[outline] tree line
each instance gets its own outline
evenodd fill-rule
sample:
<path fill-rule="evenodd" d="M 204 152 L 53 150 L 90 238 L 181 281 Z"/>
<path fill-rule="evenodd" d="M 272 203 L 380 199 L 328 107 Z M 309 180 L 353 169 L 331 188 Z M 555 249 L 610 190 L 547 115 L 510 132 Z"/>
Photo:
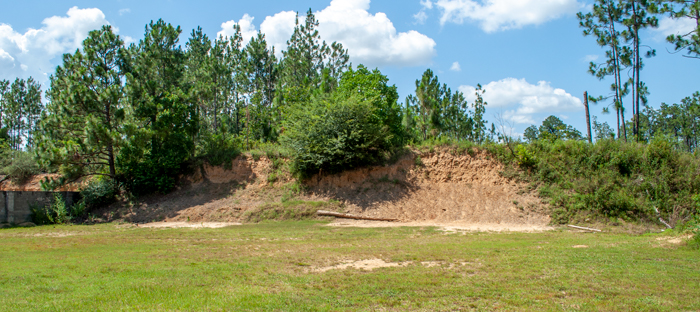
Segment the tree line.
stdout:
<path fill-rule="evenodd" d="M 85 176 L 100 176 L 109 181 L 118 181 L 133 193 L 166 192 L 174 187 L 177 177 L 199 159 L 222 165 L 242 151 L 270 144 L 284 148 L 292 160 L 292 169 L 303 176 L 319 172 L 331 172 L 382 161 L 391 158 L 407 144 L 438 140 L 469 141 L 479 143 L 513 140 L 485 119 L 484 89 L 477 84 L 473 102 L 467 101 L 465 95 L 448 87 L 429 68 L 415 83 L 415 91 L 400 104 L 397 90 L 379 70 L 350 64 L 347 50 L 339 42 L 328 43 L 319 36 L 318 22 L 310 9 L 303 19 L 297 18 L 294 30 L 280 59 L 260 31 L 244 45 L 240 27 L 236 25 L 231 37 L 210 38 L 199 28 L 192 30 L 184 48 L 180 42 L 181 28 L 159 20 L 146 25 L 143 39 L 127 46 L 109 25 L 90 32 L 79 50 L 64 55 L 62 63 L 51 76 L 44 107 L 40 85 L 32 79 L 0 82 L 0 135 L 8 149 L 32 151 L 43 169 L 60 172 L 68 181 Z M 648 91 L 640 76 L 642 66 L 639 30 L 657 25 L 655 14 L 664 12 L 674 17 L 698 15 L 698 1 L 673 1 L 667 2 L 598 0 L 590 13 L 578 15 L 585 36 L 594 35 L 599 45 L 607 49 L 605 63 L 590 63 L 590 73 L 601 79 L 612 76 L 611 94 L 590 98 L 597 103 L 612 99 L 611 107 L 618 115 L 617 130 L 594 119 L 595 138 L 611 138 L 645 140 L 660 136 L 671 137 L 692 152 L 698 145 L 698 93 L 671 106 L 664 104 L 658 109 L 644 107 Z M 531 126 L 524 133 L 524 140 L 582 140 L 582 133 L 551 115 L 539 127 Z M 698 34 L 697 30 L 689 34 L 667 38 L 690 57 L 698 57 Z M 626 122 L 623 98 L 632 93 L 633 109 L 631 122 Z"/>
<path fill-rule="evenodd" d="M 612 78 L 609 94 L 588 97 L 592 102 L 609 104 L 602 110 L 605 114 L 612 109 L 616 115 L 617 124 L 616 128 L 617 138 L 623 140 L 647 141 L 659 134 L 667 135 L 680 142 L 687 142 L 683 145 L 691 152 L 695 147 L 689 141 L 697 141 L 697 135 L 692 139 L 688 139 L 688 133 L 697 133 L 687 128 L 680 130 L 673 130 L 681 125 L 693 128 L 695 124 L 687 119 L 698 119 L 698 114 L 691 118 L 687 113 L 697 112 L 697 94 L 682 100 L 683 104 L 663 105 L 658 111 L 647 106 L 649 91 L 641 76 L 645 64 L 643 58 L 650 58 L 656 55 L 656 50 L 643 43 L 639 33 L 645 29 L 658 27 L 658 15 L 664 14 L 674 19 L 685 18 L 694 20 L 695 27 L 686 33 L 668 35 L 666 41 L 673 44 L 675 52 L 680 53 L 689 58 L 700 58 L 700 0 L 596 0 L 590 13 L 577 13 L 579 24 L 583 29 L 583 35 L 594 37 L 598 45 L 605 49 L 605 58 L 603 62 L 590 62 L 588 72 L 601 80 Z M 628 121 L 624 115 L 628 106 L 632 106 L 632 116 Z M 600 125 L 600 131 L 607 131 L 610 127 L 606 125 Z M 607 137 L 609 132 L 596 134 L 597 137 Z M 671 111 L 683 112 L 687 115 L 671 113 Z M 659 116 L 664 116 L 664 121 L 659 121 Z M 627 95 L 631 96 L 625 105 Z"/>
<path fill-rule="evenodd" d="M 244 45 L 240 27 L 235 24 L 233 36 L 210 39 L 199 27 L 193 30 L 183 48 L 180 42 L 181 28 L 159 20 L 146 25 L 143 40 L 127 46 L 109 25 L 90 32 L 79 50 L 64 55 L 61 64 L 51 76 L 43 107 L 40 85 L 32 79 L 0 83 L 2 135 L 11 150 L 30 150 L 44 169 L 60 172 L 69 181 L 85 176 L 97 176 L 122 183 L 134 193 L 166 192 L 175 186 L 177 176 L 200 158 L 217 164 L 229 160 L 239 152 L 266 144 L 280 144 L 295 159 L 293 167 L 302 175 L 320 171 L 331 171 L 382 161 L 410 142 L 442 138 L 480 142 L 493 138 L 493 131 L 487 131 L 482 87 L 477 88 L 477 100 L 470 104 L 461 92 L 450 90 L 429 68 L 416 83 L 416 92 L 400 104 L 397 90 L 379 70 L 350 64 L 347 50 L 339 42 L 328 43 L 319 36 L 318 23 L 310 9 L 302 20 L 298 17 L 294 31 L 280 59 L 260 32 Z"/>

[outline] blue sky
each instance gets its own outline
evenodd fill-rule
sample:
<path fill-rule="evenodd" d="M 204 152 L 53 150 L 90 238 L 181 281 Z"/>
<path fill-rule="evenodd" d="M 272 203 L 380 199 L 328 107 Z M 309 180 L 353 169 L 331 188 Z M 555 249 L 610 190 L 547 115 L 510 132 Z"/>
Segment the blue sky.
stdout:
<path fill-rule="evenodd" d="M 532 123 L 538 124 L 549 115 L 555 115 L 584 132 L 585 122 L 581 101 L 585 90 L 594 95 L 607 94 L 610 81 L 599 81 L 587 73 L 588 61 L 602 61 L 605 52 L 596 45 L 593 38 L 582 36 L 575 13 L 589 10 L 593 1 L 581 0 L 436 0 L 382 1 L 378 0 L 270 1 L 137 1 L 125 0 L 103 1 L 5 1 L 0 12 L 0 79 L 35 77 L 47 87 L 48 77 L 60 62 L 62 54 L 75 51 L 89 31 L 105 24 L 112 24 L 125 39 L 139 41 L 148 22 L 159 18 L 183 28 L 181 43 L 185 43 L 192 29 L 200 25 L 210 37 L 228 33 L 234 23 L 240 24 L 246 35 L 261 30 L 279 52 L 290 35 L 295 12 L 303 14 L 311 7 L 320 22 L 320 33 L 326 41 L 340 41 L 348 48 L 354 65 L 361 63 L 381 69 L 397 87 L 402 98 L 414 91 L 414 83 L 426 68 L 434 69 L 441 81 L 471 97 L 473 86 L 479 83 L 486 87 L 487 119 L 493 122 L 497 113 L 512 125 L 514 134 L 519 134 Z M 672 47 L 663 40 L 666 34 L 679 32 L 691 25 L 688 21 L 661 18 L 661 28 L 644 32 L 643 42 L 657 50 L 657 56 L 646 61 L 642 76 L 650 91 L 650 105 L 657 107 L 661 102 L 674 103 L 700 89 L 697 77 L 700 70 L 700 61 L 668 53 Z M 603 103 L 591 107 L 592 113 L 614 126 L 614 115 L 601 115 Z"/>

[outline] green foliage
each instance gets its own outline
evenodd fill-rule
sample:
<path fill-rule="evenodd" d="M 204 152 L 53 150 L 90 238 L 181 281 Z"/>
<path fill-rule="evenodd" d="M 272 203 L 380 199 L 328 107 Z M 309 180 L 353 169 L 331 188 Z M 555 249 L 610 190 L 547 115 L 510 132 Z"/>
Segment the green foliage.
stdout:
<path fill-rule="evenodd" d="M 351 67 L 343 73 L 338 87 L 337 94 L 346 97 L 356 97 L 360 100 L 370 102 L 374 107 L 374 111 L 382 125 L 387 127 L 392 137 L 391 144 L 395 146 L 399 146 L 405 143 L 406 136 L 405 129 L 402 124 L 401 109 L 397 103 L 398 97 L 397 89 L 395 85 L 390 86 L 387 84 L 389 79 L 377 69 L 371 71 L 361 64 L 354 71 Z"/>
<path fill-rule="evenodd" d="M 12 83 L 6 80 L 0 80 L 0 139 L 6 140 L 10 148 L 17 150 L 22 149 L 23 145 L 34 146 L 34 130 L 43 109 L 41 101 L 41 84 L 31 77 L 25 80 L 18 78 Z"/>
<path fill-rule="evenodd" d="M 84 205 L 86 209 L 92 209 L 102 207 L 110 204 L 116 201 L 116 197 L 119 192 L 118 184 L 112 180 L 106 179 L 98 179 L 89 182 L 87 186 L 81 190 L 80 194 L 82 198 L 80 202 Z"/>
<path fill-rule="evenodd" d="M 393 138 L 377 113 L 377 109 L 372 102 L 362 100 L 356 96 L 348 98 L 339 96 L 315 97 L 312 102 L 305 106 L 295 108 L 287 119 L 285 126 L 287 130 L 281 138 L 283 144 L 291 150 L 293 159 L 291 165 L 292 172 L 302 176 L 306 176 L 323 171 L 329 173 L 338 172 L 343 170 L 377 163 L 385 159 L 388 153 L 392 153 L 393 147 L 392 142 Z"/>
<path fill-rule="evenodd" d="M 475 101 L 470 105 L 461 91 L 454 92 L 444 84 L 440 85 L 438 77 L 428 68 L 419 80 L 415 81 L 416 88 L 415 95 L 409 95 L 406 99 L 406 105 L 403 111 L 403 124 L 409 137 L 416 141 L 429 140 L 437 138 L 448 137 L 453 140 L 469 140 L 480 144 L 487 140 L 487 122 L 483 117 L 487 103 L 483 99 L 484 90 L 479 84 L 475 89 Z"/>
<path fill-rule="evenodd" d="M 643 126 L 641 133 L 645 140 L 656 137 L 667 137 L 679 148 L 686 151 L 693 152 L 700 146 L 700 92 L 695 92 L 692 96 L 682 99 L 680 104 L 670 104 L 662 103 L 658 109 L 647 107 L 641 116 L 640 121 Z"/>
<path fill-rule="evenodd" d="M 31 153 L 19 150 L 11 150 L 5 145 L 4 147 L 0 147 L 0 173 L 5 175 L 10 179 L 17 184 L 23 184 L 30 178 L 35 175 L 41 173 L 41 168 L 34 158 Z"/>
<path fill-rule="evenodd" d="M 223 165 L 227 169 L 231 169 L 232 160 L 239 156 L 242 143 L 239 137 L 228 134 L 221 133 L 204 137 L 200 142 L 197 153 L 198 157 L 205 159 L 210 165 L 217 166 Z"/>
<path fill-rule="evenodd" d="M 527 128 L 524 133 L 525 140 L 532 143 L 536 140 L 546 140 L 550 141 L 563 140 L 581 140 L 582 136 L 580 132 L 571 126 L 567 125 L 558 118 L 554 116 L 549 116 L 543 121 L 541 126 L 538 128 L 533 125 Z"/>
<path fill-rule="evenodd" d="M 137 195 L 155 192 L 167 193 L 175 186 L 176 178 L 186 169 L 194 154 L 194 138 L 198 130 L 198 118 L 196 106 L 188 101 L 188 88 L 183 79 L 186 56 L 178 44 L 181 29 L 159 20 L 149 24 L 146 29 L 145 38 L 130 49 L 132 69 L 127 75 L 127 93 L 134 111 L 134 122 L 126 126 L 129 139 L 121 150 L 117 160 L 120 171 L 120 179 L 124 181 L 128 189 Z"/>
<path fill-rule="evenodd" d="M 62 224 L 70 222 L 72 218 L 69 208 L 67 207 L 63 198 L 59 193 L 54 193 L 51 201 L 48 206 L 38 205 L 31 205 L 30 209 L 31 211 L 31 218 L 34 223 L 38 225 L 55 224 Z"/>
<path fill-rule="evenodd" d="M 115 179 L 116 173 L 115 158 L 125 136 L 123 125 L 127 116 L 123 100 L 125 96 L 123 83 L 126 58 L 126 52 L 119 36 L 113 33 L 111 26 L 107 25 L 98 30 L 91 31 L 83 42 L 82 51 L 78 50 L 73 54 L 64 54 L 63 63 L 50 78 L 51 86 L 47 94 L 50 101 L 46 113 L 42 118 L 40 126 L 41 135 L 38 139 L 37 152 L 43 164 L 48 167 L 59 168 L 63 174 L 75 178 L 85 175 L 107 175 Z"/>
<path fill-rule="evenodd" d="M 700 58 L 700 1 L 672 0 L 666 0 L 664 1 L 660 1 L 663 5 L 659 11 L 663 13 L 668 13 L 669 17 L 676 19 L 689 19 L 694 20 L 695 28 L 691 31 L 686 33 L 672 34 L 665 39 L 670 43 L 674 44 L 676 51 L 686 50 L 687 56 L 695 58 Z"/>
<path fill-rule="evenodd" d="M 553 217 L 554 221 L 563 223 L 582 214 L 588 213 L 605 218 L 620 218 L 626 220 L 654 220 L 655 213 L 653 207 L 657 207 L 665 218 L 679 209 L 681 215 L 690 215 L 698 212 L 698 208 L 691 202 L 691 195 L 700 191 L 700 161 L 692 155 L 675 149 L 671 143 L 660 139 L 646 145 L 632 144 L 611 140 L 603 140 L 593 144 L 574 140 L 553 142 L 541 140 L 525 145 L 519 145 L 516 149 L 516 161 L 522 166 L 528 169 L 525 178 L 540 184 L 540 195 L 548 198 L 554 212 Z"/>

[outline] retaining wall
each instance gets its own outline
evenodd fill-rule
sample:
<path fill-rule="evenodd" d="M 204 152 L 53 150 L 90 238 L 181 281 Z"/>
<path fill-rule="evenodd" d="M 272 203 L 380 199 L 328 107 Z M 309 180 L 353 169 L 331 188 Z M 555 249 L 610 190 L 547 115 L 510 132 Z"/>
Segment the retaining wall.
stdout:
<path fill-rule="evenodd" d="M 29 191 L 0 191 L 0 223 L 13 223 L 17 224 L 31 221 L 31 208 L 36 205 L 47 206 L 52 202 L 55 192 Z M 75 192 L 57 192 L 62 194 L 68 208 L 71 206 L 79 193 Z"/>

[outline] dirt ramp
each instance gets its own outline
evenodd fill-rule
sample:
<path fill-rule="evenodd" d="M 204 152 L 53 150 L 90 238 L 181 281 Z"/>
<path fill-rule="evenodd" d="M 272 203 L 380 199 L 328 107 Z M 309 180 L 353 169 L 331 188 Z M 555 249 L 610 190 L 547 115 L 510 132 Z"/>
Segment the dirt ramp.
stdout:
<path fill-rule="evenodd" d="M 500 223 L 516 224 L 547 225 L 550 221 L 539 198 L 527 191 L 526 186 L 499 175 L 504 166 L 486 152 L 476 152 L 472 154 L 456 155 L 447 150 L 431 153 L 420 154 L 414 153 L 407 155 L 394 165 L 359 169 L 335 175 L 314 177 L 308 183 L 314 196 L 331 198 L 345 202 L 348 212 L 373 217 L 396 218 L 405 222 L 420 221 L 502 224 Z"/>

